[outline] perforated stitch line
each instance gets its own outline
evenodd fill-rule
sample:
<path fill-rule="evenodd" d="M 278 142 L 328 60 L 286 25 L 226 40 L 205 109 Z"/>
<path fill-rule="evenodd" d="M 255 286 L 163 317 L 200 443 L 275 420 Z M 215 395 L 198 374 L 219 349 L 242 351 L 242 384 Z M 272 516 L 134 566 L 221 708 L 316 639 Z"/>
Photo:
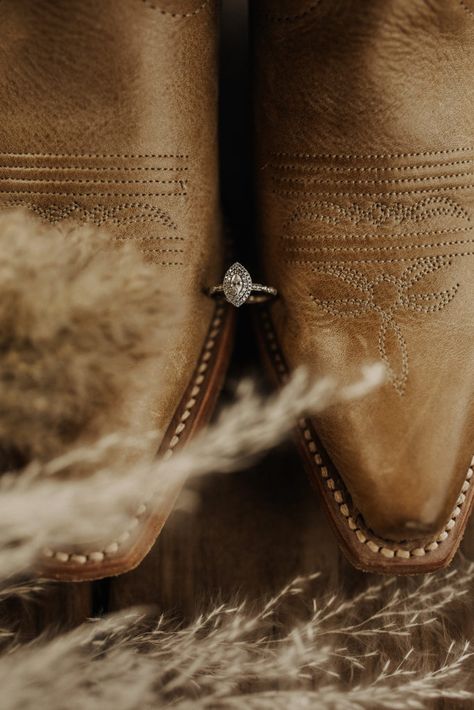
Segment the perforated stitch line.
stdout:
<path fill-rule="evenodd" d="M 148 154 L 136 154 L 118 153 L 114 154 L 100 153 L 28 153 L 0 152 L 0 158 L 6 157 L 31 158 L 97 158 L 108 159 L 112 158 L 123 159 L 169 159 L 173 158 L 178 159 L 189 159 L 189 154 L 176 154 L 170 153 L 156 154 L 152 153 Z"/>
<path fill-rule="evenodd" d="M 340 234 L 335 233 L 331 234 L 322 234 L 318 233 L 317 236 L 311 235 L 281 235 L 279 240 L 292 242 L 295 241 L 330 240 L 360 240 L 380 238 L 380 234 L 372 232 L 373 233 L 353 234 L 346 233 Z M 439 230 L 414 232 L 384 233 L 383 236 L 385 238 L 394 239 L 423 236 L 429 235 L 429 236 L 446 234 L 451 233 L 463 233 L 472 231 L 472 227 L 462 227 L 458 228 L 451 228 Z"/>
<path fill-rule="evenodd" d="M 413 170 L 443 168 L 447 168 L 462 165 L 474 164 L 474 159 L 465 159 L 463 160 L 447 161 L 443 163 L 426 163 L 406 165 L 378 166 L 363 166 L 359 167 L 347 166 L 319 165 L 297 164 L 286 164 L 270 163 L 267 167 L 280 171 L 290 171 L 292 170 L 306 172 L 313 172 L 324 171 L 337 173 L 352 172 L 372 172 L 376 173 L 383 172 L 403 172 Z"/>
<path fill-rule="evenodd" d="M 389 251 L 399 251 L 416 249 L 433 248 L 462 245 L 474 243 L 474 239 L 460 240 L 435 243 L 395 245 L 373 246 L 358 246 L 352 247 L 348 246 L 332 247 L 317 246 L 311 247 L 296 247 L 292 246 L 285 249 L 289 252 L 314 253 L 325 252 L 329 253 L 340 252 L 366 252 Z"/>
<path fill-rule="evenodd" d="M 274 175 L 271 177 L 275 182 L 286 184 L 303 184 L 301 185 L 314 184 L 353 185 L 372 185 L 418 183 L 424 183 L 430 181 L 438 182 L 445 180 L 468 177 L 472 177 L 473 171 L 468 172 L 463 172 L 441 175 L 432 175 L 409 177 L 400 178 L 348 179 L 342 179 L 310 177 L 290 177 Z"/>
<path fill-rule="evenodd" d="M 185 252 L 182 248 L 154 248 L 150 249 L 146 248 L 147 252 L 148 251 L 159 253 L 176 253 L 176 254 L 180 253 L 180 254 Z M 142 240 L 145 241 L 149 241 L 146 239 Z M 142 241 L 139 238 L 138 241 Z"/>
<path fill-rule="evenodd" d="M 49 172 L 65 172 L 75 170 L 86 172 L 137 172 L 141 171 L 148 172 L 162 171 L 169 172 L 184 172 L 189 171 L 189 166 L 179 166 L 175 167 L 171 166 L 110 166 L 67 165 L 63 166 L 56 165 L 52 166 L 38 165 L 0 165 L 0 170 L 23 171 L 33 171 L 35 170 Z"/>
<path fill-rule="evenodd" d="M 146 237 L 126 236 L 117 236 L 112 238 L 116 241 L 134 241 L 138 239 L 138 241 L 142 242 L 151 241 L 149 242 L 164 241 L 178 241 L 183 242 L 187 240 L 183 237 L 174 235 L 166 236 L 168 235 L 152 235 L 154 236 Z"/>
<path fill-rule="evenodd" d="M 442 308 L 449 304 L 456 294 L 461 284 L 457 283 L 450 288 L 442 291 L 423 294 L 415 294 L 406 296 L 406 302 L 409 308 L 416 311 L 424 313 L 433 313 L 438 311 Z M 421 305 L 416 301 L 429 300 L 431 299 L 440 301 L 430 306 Z"/>
<path fill-rule="evenodd" d="M 151 197 L 170 197 L 187 196 L 187 192 L 181 192 L 179 191 L 173 192 L 102 192 L 98 191 L 94 192 L 69 192 L 47 191 L 35 191 L 24 189 L 26 190 L 0 190 L 0 194 L 16 194 L 20 195 L 24 194 L 31 195 L 39 195 L 63 197 L 94 197 L 98 196 L 105 197 L 142 197 L 146 198 Z"/>
<path fill-rule="evenodd" d="M 474 184 L 468 184 L 464 185 L 460 185 L 440 187 L 433 187 L 421 189 L 411 189 L 394 191 L 364 192 L 340 192 L 312 190 L 291 190 L 275 189 L 270 192 L 279 196 L 298 197 L 313 196 L 316 194 L 321 196 L 336 197 L 347 197 L 351 198 L 358 197 L 395 197 L 420 194 L 430 194 L 445 193 L 474 188 Z"/>
<path fill-rule="evenodd" d="M 91 185 L 98 184 L 121 184 L 125 185 L 132 184 L 175 184 L 182 188 L 186 187 L 187 181 L 183 179 L 154 179 L 132 180 L 109 179 L 95 178 L 38 178 L 16 177 L 2 177 L 0 179 L 0 184 L 3 182 L 26 182 L 46 184 L 53 184 L 55 183 L 66 184 L 70 183 Z"/>
<path fill-rule="evenodd" d="M 362 526 L 351 516 L 347 498 L 348 492 L 341 479 L 341 488 L 336 488 L 336 481 L 330 476 L 328 468 L 325 466 L 309 422 L 305 419 L 298 422 L 298 427 L 301 432 L 311 460 L 315 464 L 323 482 L 332 496 L 339 513 L 350 531 L 354 533 L 356 540 L 361 544 L 365 545 L 375 554 L 379 554 L 386 558 L 392 558 L 397 557 L 403 559 L 417 558 L 427 555 L 434 551 L 446 540 L 453 529 L 460 514 L 468 492 L 470 488 L 473 475 L 474 457 L 473 457 L 455 507 L 449 520 L 440 534 L 435 538 L 421 547 L 408 550 L 393 543 L 374 536 L 363 522 Z M 261 315 L 265 334 L 269 346 L 270 356 L 274 362 L 277 371 L 283 382 L 288 378 L 288 370 L 279 351 L 275 334 L 267 311 L 262 311 Z"/>
<path fill-rule="evenodd" d="M 387 263 L 394 263 L 416 261 L 420 259 L 419 255 L 411 257 L 405 257 L 369 259 L 365 258 L 361 259 L 335 260 L 331 262 L 334 265 L 346 266 L 347 265 L 372 264 Z M 302 259 L 292 259 L 290 260 L 286 260 L 286 263 L 296 263 L 307 266 L 314 269 L 314 262 Z M 455 257 L 474 256 L 474 251 L 468 252 L 456 252 L 445 254 L 442 257 Z"/>
<path fill-rule="evenodd" d="M 184 262 L 180 261 L 154 261 L 153 263 L 157 265 L 158 266 L 184 266 Z M 155 251 L 152 249 L 146 249 L 143 251 L 147 254 L 151 251 Z"/>
<path fill-rule="evenodd" d="M 279 158 L 318 159 L 318 158 L 335 159 L 368 159 L 391 158 L 398 158 L 427 157 L 443 155 L 452 155 L 456 153 L 461 153 L 474 152 L 474 148 L 470 147 L 459 147 L 461 148 L 448 149 L 433 151 L 410 152 L 365 154 L 351 154 L 323 153 L 319 154 L 313 153 L 271 152 L 272 157 Z"/>
<path fill-rule="evenodd" d="M 200 6 L 193 11 L 186 13 L 177 13 L 165 10 L 159 7 L 149 0 L 141 0 L 147 7 L 156 11 L 163 15 L 172 17 L 173 18 L 187 18 L 192 17 L 197 15 L 209 4 L 209 0 L 204 0 Z"/>
<path fill-rule="evenodd" d="M 470 216 L 461 204 L 449 196 L 432 196 L 423 198 L 412 204 L 397 202 L 390 204 L 381 201 L 377 201 L 364 207 L 356 203 L 345 206 L 332 201 L 324 200 L 314 200 L 305 205 L 294 210 L 283 227 L 287 228 L 292 224 L 306 220 L 326 222 L 335 225 L 347 220 L 356 225 L 362 222 L 367 222 L 380 227 L 394 221 L 399 224 L 408 221 L 418 223 L 435 216 L 454 216 L 470 222 Z M 325 215 L 320 213 L 321 208 L 336 212 L 336 215 Z"/>
<path fill-rule="evenodd" d="M 172 457 L 174 450 L 179 442 L 192 412 L 197 402 L 197 398 L 201 389 L 217 339 L 221 329 L 225 307 L 221 304 L 217 304 L 202 355 L 199 362 L 190 395 L 173 435 L 163 456 L 163 460 L 167 460 Z M 139 505 L 129 524 L 123 533 L 101 550 L 96 551 L 85 554 L 78 554 L 62 551 L 53 550 L 49 548 L 44 549 L 42 553 L 45 558 L 53 559 L 64 564 L 85 564 L 89 562 L 102 562 L 107 557 L 116 555 L 119 550 L 130 538 L 134 529 L 139 525 L 139 521 L 149 509 L 148 500 Z M 150 498 L 150 500 L 154 497 L 154 492 Z"/>
<path fill-rule="evenodd" d="M 99 226 L 107 222 L 118 226 L 126 224 L 141 222 L 156 222 L 169 229 L 177 230 L 177 225 L 167 212 L 156 206 L 145 203 L 128 203 L 107 207 L 103 205 L 98 205 L 88 208 L 77 203 L 72 203 L 64 206 L 56 204 L 45 206 L 20 200 L 3 202 L 3 207 L 24 207 L 33 211 L 42 218 L 54 224 L 60 221 L 68 219 L 73 216 L 83 221 L 89 221 Z M 149 210 L 148 214 L 119 216 L 122 211 L 128 209 Z M 184 238 L 174 236 L 167 238 L 179 240 Z"/>

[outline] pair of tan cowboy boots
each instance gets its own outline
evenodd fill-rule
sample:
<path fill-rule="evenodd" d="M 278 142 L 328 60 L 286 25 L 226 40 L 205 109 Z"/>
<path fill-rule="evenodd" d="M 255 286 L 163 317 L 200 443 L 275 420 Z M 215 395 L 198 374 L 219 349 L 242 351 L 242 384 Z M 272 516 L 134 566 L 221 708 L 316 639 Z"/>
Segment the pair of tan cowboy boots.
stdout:
<path fill-rule="evenodd" d="M 302 364 L 316 376 L 329 373 L 350 381 L 367 361 L 382 360 L 388 371 L 388 382 L 362 400 L 334 407 L 299 428 L 301 452 L 310 475 L 321 494 L 343 550 L 358 568 L 399 573 L 432 570 L 450 562 L 464 530 L 472 502 L 471 467 L 474 426 L 471 348 L 474 344 L 473 266 L 474 134 L 474 0 L 363 0 L 259 0 L 251 4 L 260 262 L 264 282 L 279 290 L 277 299 L 259 308 L 259 332 L 266 363 L 278 381 Z M 226 299 L 212 301 L 205 290 L 222 281 L 226 268 L 220 217 L 217 160 L 217 88 L 218 0 L 5 0 L 0 3 L 1 207 L 24 206 L 48 222 L 76 221 L 104 226 L 117 240 L 134 239 L 155 265 L 157 276 L 171 295 L 178 284 L 184 304 L 160 367 L 165 371 L 148 417 L 165 435 L 159 446 L 160 453 L 180 447 L 210 415 L 229 359 L 235 308 Z M 125 541 L 106 541 L 94 550 L 55 553 L 45 562 L 49 574 L 65 579 L 91 579 L 124 572 L 138 563 L 149 549 L 171 509 L 175 491 L 160 516 L 142 511 L 136 534 Z M 240 304 L 252 291 L 245 272 L 228 275 L 226 296 Z"/>

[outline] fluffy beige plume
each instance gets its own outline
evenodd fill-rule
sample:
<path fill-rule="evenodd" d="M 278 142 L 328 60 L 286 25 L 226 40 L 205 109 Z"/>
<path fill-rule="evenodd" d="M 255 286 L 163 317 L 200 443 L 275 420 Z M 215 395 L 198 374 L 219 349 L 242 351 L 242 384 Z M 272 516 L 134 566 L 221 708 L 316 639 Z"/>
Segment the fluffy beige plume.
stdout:
<path fill-rule="evenodd" d="M 22 213 L 14 212 L 0 217 L 0 381 L 2 405 L 0 411 L 0 451 L 4 466 L 24 464 L 32 459 L 46 460 L 61 453 L 86 433 L 93 435 L 107 430 L 106 420 L 112 418 L 117 405 L 130 391 L 145 386 L 140 382 L 141 364 L 159 354 L 166 334 L 163 314 L 167 311 L 155 272 L 132 247 L 112 248 L 108 239 L 94 228 L 64 228 L 45 226 Z"/>
<path fill-rule="evenodd" d="M 446 626 L 441 620 L 458 604 L 459 613 L 469 613 L 467 605 L 462 605 L 474 579 L 473 566 L 402 583 L 392 578 L 368 585 L 351 600 L 340 594 L 328 596 L 318 575 L 296 579 L 257 611 L 241 603 L 216 607 L 188 626 L 180 628 L 139 609 L 95 621 L 52 640 L 40 640 L 26 647 L 14 648 L 0 658 L 0 681 L 3 710 L 18 710 L 22 708 L 128 710 L 136 708 L 211 708 L 260 710 L 312 708 L 327 710 L 421 709 L 440 705 L 438 701 L 474 701 L 474 694 L 465 689 L 474 666 L 467 644 L 446 642 Z"/>

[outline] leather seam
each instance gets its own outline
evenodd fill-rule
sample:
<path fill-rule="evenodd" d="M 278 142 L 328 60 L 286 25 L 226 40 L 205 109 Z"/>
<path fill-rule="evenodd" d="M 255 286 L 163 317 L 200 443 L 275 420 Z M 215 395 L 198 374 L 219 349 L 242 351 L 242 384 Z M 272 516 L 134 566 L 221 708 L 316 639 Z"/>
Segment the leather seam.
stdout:
<path fill-rule="evenodd" d="M 346 497 L 350 493 L 341 478 L 341 489 L 336 489 L 336 483 L 329 473 L 319 452 L 317 443 L 312 433 L 310 421 L 305 419 L 298 422 L 298 428 L 301 433 L 312 462 L 316 465 L 321 478 L 337 506 L 339 514 L 360 544 L 367 545 L 370 551 L 386 558 L 394 558 L 405 559 L 422 557 L 436 550 L 449 536 L 461 512 L 473 474 L 474 457 L 471 461 L 455 507 L 448 521 L 438 535 L 422 547 L 407 550 L 398 543 L 380 538 L 372 534 L 365 524 L 361 527 L 351 515 Z M 269 354 L 280 377 L 285 380 L 288 376 L 288 370 L 279 351 L 277 343 L 277 337 L 266 309 L 262 314 L 265 336 L 269 346 Z M 359 517 L 363 521 L 362 516 L 359 512 Z"/>
<path fill-rule="evenodd" d="M 182 434 L 185 430 L 191 413 L 197 402 L 198 397 L 205 379 L 205 374 L 208 369 L 210 359 L 216 343 L 217 338 L 221 330 L 225 306 L 219 303 L 216 307 L 194 376 L 190 396 L 183 412 L 165 451 L 162 456 L 163 462 L 172 457 L 173 451 L 179 442 Z M 89 562 L 101 562 L 107 557 L 112 557 L 116 555 L 122 545 L 130 539 L 132 532 L 139 524 L 140 520 L 148 510 L 148 499 L 140 504 L 126 529 L 114 540 L 102 549 L 82 554 L 46 549 L 42 553 L 43 557 L 55 560 L 64 564 L 85 564 Z M 154 496 L 155 492 L 153 492 L 150 499 Z"/>

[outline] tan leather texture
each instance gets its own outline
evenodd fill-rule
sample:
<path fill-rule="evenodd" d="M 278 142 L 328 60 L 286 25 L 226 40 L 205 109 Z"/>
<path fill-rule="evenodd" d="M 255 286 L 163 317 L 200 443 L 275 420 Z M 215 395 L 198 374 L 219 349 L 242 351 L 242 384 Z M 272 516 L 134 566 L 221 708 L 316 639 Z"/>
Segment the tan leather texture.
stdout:
<path fill-rule="evenodd" d="M 158 367 L 150 374 L 149 400 L 122 403 L 124 424 L 158 431 L 155 452 L 196 369 L 216 306 L 204 293 L 204 288 L 222 278 L 222 237 L 218 205 L 217 144 L 217 92 L 218 4 L 216 0 L 35 0 L 1 0 L 0 5 L 0 103 L 3 107 L 0 125 L 0 209 L 22 206 L 54 225 L 69 222 L 94 224 L 105 229 L 116 241 L 133 240 L 156 266 L 156 276 L 172 303 L 175 298 L 180 304 Z"/>
<path fill-rule="evenodd" d="M 6 0 L 0 3 L 0 19 L 3 29 L 0 39 L 0 102 L 4 108 L 0 125 L 0 207 L 23 205 L 53 224 L 68 220 L 98 224 L 119 240 L 133 239 L 156 264 L 157 276 L 172 296 L 183 302 L 182 319 L 170 335 L 170 351 L 163 367 L 166 372 L 156 404 L 160 425 L 168 421 L 188 381 L 208 327 L 213 306 L 202 294 L 202 288 L 221 274 L 216 143 L 217 127 L 217 21 L 215 0 L 177 0 L 173 2 L 134 0 Z"/>
<path fill-rule="evenodd" d="M 330 374 L 343 379 L 356 378 L 362 365 L 382 359 L 388 370 L 388 382 L 364 399 L 331 408 L 314 422 L 317 433 L 370 529 L 388 540 L 415 540 L 438 532 L 449 518 L 459 496 L 474 449 L 473 347 L 474 341 L 474 4 L 469 0 L 440 0 L 413 2 L 409 0 L 263 0 L 253 6 L 257 164 L 256 168 L 262 260 L 265 280 L 279 289 L 280 299 L 270 310 L 285 359 L 292 368 L 305 364 L 315 375 Z"/>

